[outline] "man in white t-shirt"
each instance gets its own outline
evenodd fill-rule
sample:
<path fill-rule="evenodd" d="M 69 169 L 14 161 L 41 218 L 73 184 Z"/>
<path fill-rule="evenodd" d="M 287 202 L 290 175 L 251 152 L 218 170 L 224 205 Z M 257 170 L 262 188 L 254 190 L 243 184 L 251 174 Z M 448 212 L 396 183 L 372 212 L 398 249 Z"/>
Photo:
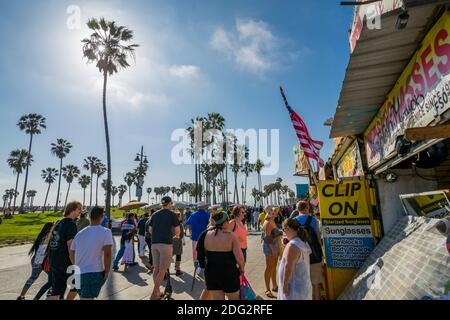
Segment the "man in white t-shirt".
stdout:
<path fill-rule="evenodd" d="M 90 226 L 85 228 L 76 235 L 70 247 L 70 258 L 72 262 L 78 269 L 80 273 L 80 286 L 78 290 L 81 300 L 91 300 L 97 298 L 103 285 L 108 277 L 111 265 L 113 239 L 111 230 L 106 228 L 101 225 L 104 217 L 104 212 L 102 208 L 94 207 L 90 213 Z"/>

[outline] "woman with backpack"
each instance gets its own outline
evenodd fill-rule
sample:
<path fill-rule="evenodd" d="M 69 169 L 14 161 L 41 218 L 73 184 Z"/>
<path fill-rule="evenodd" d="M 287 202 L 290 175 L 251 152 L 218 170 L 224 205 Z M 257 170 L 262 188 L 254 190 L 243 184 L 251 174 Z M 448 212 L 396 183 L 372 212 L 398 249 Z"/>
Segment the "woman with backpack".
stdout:
<path fill-rule="evenodd" d="M 46 223 L 35 240 L 28 254 L 31 258 L 32 273 L 26 282 L 17 300 L 25 300 L 25 296 L 27 292 L 34 282 L 36 281 L 43 270 L 43 264 L 47 254 L 47 247 L 53 225 L 55 225 L 52 222 Z"/>

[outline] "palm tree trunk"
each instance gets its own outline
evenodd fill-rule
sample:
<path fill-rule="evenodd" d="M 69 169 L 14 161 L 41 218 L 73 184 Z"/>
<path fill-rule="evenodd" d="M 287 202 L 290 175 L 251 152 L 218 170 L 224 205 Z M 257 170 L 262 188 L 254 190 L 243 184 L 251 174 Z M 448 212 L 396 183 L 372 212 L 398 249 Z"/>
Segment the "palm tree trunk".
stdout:
<path fill-rule="evenodd" d="M 111 156 L 110 143 L 108 125 L 107 115 L 106 102 L 107 77 L 107 72 L 104 70 L 104 75 L 103 98 L 103 113 L 104 119 L 105 133 L 107 152 L 107 177 L 106 190 L 107 188 L 106 195 L 106 207 L 105 209 L 107 218 L 110 222 L 110 214 L 111 180 L 111 175 L 112 177 L 111 168 Z"/>
<path fill-rule="evenodd" d="M 20 173 L 17 173 L 16 183 L 15 186 L 14 201 L 12 213 L 13 214 L 15 213 L 16 201 L 17 195 L 16 197 L 17 192 L 19 179 Z"/>
<path fill-rule="evenodd" d="M 23 212 L 23 208 L 25 200 L 27 186 L 29 170 L 29 164 L 27 163 L 25 176 L 25 180 L 24 185 L 23 192 L 20 209 L 19 208 L 19 213 Z M 30 134 L 30 138 L 29 149 L 28 151 L 31 156 L 32 143 L 33 139 L 33 134 Z M 14 211 L 14 208 L 13 209 Z"/>
<path fill-rule="evenodd" d="M 86 188 L 83 188 L 83 210 L 85 206 L 85 198 Z"/>
<path fill-rule="evenodd" d="M 59 180 L 58 184 L 57 197 L 54 211 L 57 212 L 58 208 L 59 197 L 61 181 L 62 173 L 62 168 L 63 160 L 61 157 L 60 162 Z"/>
<path fill-rule="evenodd" d="M 45 199 L 43 208 L 43 212 L 45 212 L 47 202 L 50 189 L 51 183 L 48 184 L 48 188 L 47 190 Z"/>
<path fill-rule="evenodd" d="M 129 193 L 129 203 L 131 200 L 131 187 L 130 185 L 128 189 Z"/>
<path fill-rule="evenodd" d="M 244 206 L 247 198 L 247 181 L 248 177 L 246 174 L 245 179 L 245 187 L 244 191 L 245 190 L 243 198 L 243 202 Z"/>
<path fill-rule="evenodd" d="M 64 208 L 66 207 L 69 193 L 70 191 L 71 183 L 68 184 L 68 189 L 66 194 Z"/>
<path fill-rule="evenodd" d="M 90 191 L 90 206 L 88 207 L 92 208 L 92 204 L 93 190 L 93 173 L 91 169 L 91 176 Z"/>
<path fill-rule="evenodd" d="M 99 177 L 97 174 L 96 185 L 96 197 L 95 206 L 98 206 L 98 187 Z"/>

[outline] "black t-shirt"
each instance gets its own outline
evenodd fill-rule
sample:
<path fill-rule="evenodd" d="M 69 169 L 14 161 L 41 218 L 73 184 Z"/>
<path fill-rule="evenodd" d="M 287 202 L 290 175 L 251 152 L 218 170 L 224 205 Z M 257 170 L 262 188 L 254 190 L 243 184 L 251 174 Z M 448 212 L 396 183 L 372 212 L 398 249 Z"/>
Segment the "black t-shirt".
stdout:
<path fill-rule="evenodd" d="M 49 243 L 49 256 L 50 260 L 51 268 L 56 269 L 65 269 L 72 264 L 70 260 L 69 253 L 69 249 L 67 245 L 67 241 L 73 240 L 77 232 L 77 227 L 74 221 L 70 218 L 64 218 L 57 224 L 53 231 L 52 236 Z"/>
<path fill-rule="evenodd" d="M 138 226 L 138 235 L 143 236 L 145 236 L 146 231 L 145 230 L 146 223 L 148 219 L 149 218 L 141 218 L 138 223 L 137 228 Z"/>
<path fill-rule="evenodd" d="M 167 209 L 163 209 L 153 214 L 150 220 L 149 224 L 152 228 L 152 239 L 151 237 L 152 244 L 173 244 L 173 228 L 179 226 L 180 224 L 177 216 L 174 212 Z"/>

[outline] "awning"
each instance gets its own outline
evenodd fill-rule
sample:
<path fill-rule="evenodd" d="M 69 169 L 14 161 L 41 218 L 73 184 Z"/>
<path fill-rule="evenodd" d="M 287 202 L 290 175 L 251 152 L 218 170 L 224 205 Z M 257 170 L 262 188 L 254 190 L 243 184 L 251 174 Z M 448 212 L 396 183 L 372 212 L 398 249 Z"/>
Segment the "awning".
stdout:
<path fill-rule="evenodd" d="M 331 138 L 354 135 L 363 133 L 382 105 L 398 79 L 419 46 L 428 31 L 437 19 L 442 7 L 442 2 L 423 4 L 408 8 L 409 20 L 406 28 L 400 31 L 395 28 L 398 16 L 402 11 L 400 9 L 389 12 L 381 16 L 381 29 L 370 30 L 364 27 L 348 64 L 330 134 Z"/>

